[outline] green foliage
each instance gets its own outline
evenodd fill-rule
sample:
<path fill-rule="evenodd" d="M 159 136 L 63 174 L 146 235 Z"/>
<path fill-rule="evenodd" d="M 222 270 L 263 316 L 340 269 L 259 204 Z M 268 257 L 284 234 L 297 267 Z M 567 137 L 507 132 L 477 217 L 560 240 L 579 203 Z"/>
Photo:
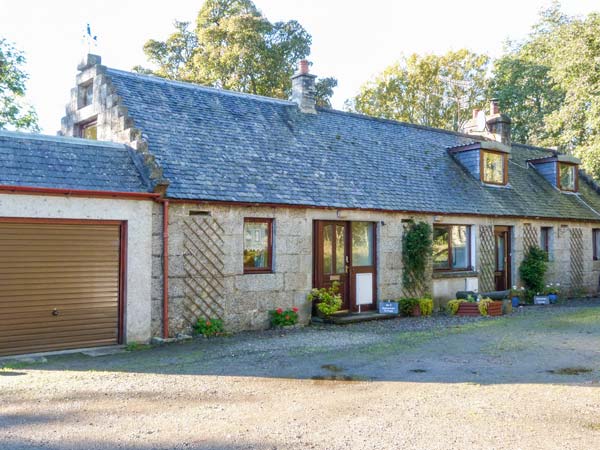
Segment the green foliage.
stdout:
<path fill-rule="evenodd" d="M 368 115 L 446 129 L 458 130 L 462 124 L 471 117 L 471 110 L 476 107 L 481 107 L 485 101 L 487 82 L 486 76 L 489 64 L 489 57 L 473 53 L 465 49 L 451 51 L 441 56 L 429 54 L 425 55 L 412 54 L 386 69 L 372 81 L 363 85 L 358 95 L 348 104 L 348 108 Z"/>
<path fill-rule="evenodd" d="M 37 115 L 33 109 L 24 104 L 25 86 L 28 76 L 21 67 L 25 64 L 25 58 L 22 52 L 18 50 L 10 43 L 4 39 L 0 37 L 0 130 L 9 127 L 33 131 L 39 131 L 37 123 Z"/>
<path fill-rule="evenodd" d="M 600 13 L 595 12 L 583 17 L 570 17 L 562 12 L 559 3 L 555 2 L 541 13 L 539 20 L 530 33 L 522 42 L 510 44 L 506 54 L 495 63 L 489 94 L 499 98 L 503 109 L 512 119 L 512 132 L 515 139 L 525 143 L 546 146 L 557 146 L 560 151 L 572 152 L 582 159 L 584 168 L 596 177 L 600 177 L 600 90 Z"/>
<path fill-rule="evenodd" d="M 456 314 L 461 303 L 466 302 L 466 300 L 462 299 L 454 299 L 447 302 L 446 308 L 450 315 L 454 315 Z"/>
<path fill-rule="evenodd" d="M 144 51 L 149 61 L 158 68 L 153 71 L 138 66 L 134 70 L 176 80 L 181 80 L 248 93 L 287 99 L 291 91 L 291 77 L 298 61 L 308 56 L 312 39 L 309 33 L 295 20 L 271 23 L 256 7 L 251 0 L 206 0 L 199 11 L 194 30 L 190 30 L 190 24 L 186 22 L 175 22 L 175 32 L 164 41 L 148 40 L 144 46 Z M 334 78 L 325 78 L 316 82 L 317 103 L 321 106 L 330 107 L 329 100 L 337 83 Z"/>
<path fill-rule="evenodd" d="M 525 294 L 525 289 L 526 288 L 522 287 L 513 286 L 511 290 L 510 291 L 510 298 L 516 297 L 520 298 L 524 298 Z"/>
<path fill-rule="evenodd" d="M 478 309 L 481 315 L 483 316 L 487 316 L 488 314 L 488 307 L 492 302 L 493 304 L 493 300 L 489 298 L 483 298 L 485 299 L 481 299 L 478 303 Z"/>
<path fill-rule="evenodd" d="M 274 310 L 269 311 L 270 320 L 271 326 L 276 327 L 288 326 L 296 324 L 298 321 L 298 308 L 295 307 L 290 310 L 284 310 L 281 308 Z"/>
<path fill-rule="evenodd" d="M 432 252 L 432 228 L 428 223 L 411 221 L 405 227 L 403 235 L 402 260 L 403 262 L 403 290 L 413 296 L 419 296 L 422 292 L 424 288 L 427 264 Z"/>
<path fill-rule="evenodd" d="M 206 337 L 214 336 L 219 335 L 224 333 L 223 320 L 219 319 L 200 318 L 194 326 L 194 330 L 195 334 L 201 334 Z"/>
<path fill-rule="evenodd" d="M 330 288 L 312 289 L 310 293 L 306 296 L 309 302 L 316 302 L 316 307 L 325 317 L 333 314 L 341 309 L 342 301 L 341 295 L 339 293 L 339 288 L 340 284 L 338 282 L 334 282 Z"/>
<path fill-rule="evenodd" d="M 412 316 L 414 312 L 415 307 L 419 306 L 419 298 L 412 298 L 408 297 L 406 298 L 402 298 L 398 301 L 401 314 L 405 316 Z"/>
<path fill-rule="evenodd" d="M 526 295 L 530 298 L 534 295 L 543 291 L 544 289 L 544 278 L 547 268 L 547 253 L 535 245 L 529 248 L 519 268 L 519 273 L 527 291 Z"/>
<path fill-rule="evenodd" d="M 433 310 L 433 299 L 429 298 L 421 298 L 418 303 L 420 308 L 421 315 L 424 316 L 429 316 L 432 314 Z"/>
<path fill-rule="evenodd" d="M 125 348 L 125 350 L 130 352 L 146 350 L 147 350 L 153 347 L 152 346 L 148 344 L 143 344 L 136 342 L 130 342 Z"/>

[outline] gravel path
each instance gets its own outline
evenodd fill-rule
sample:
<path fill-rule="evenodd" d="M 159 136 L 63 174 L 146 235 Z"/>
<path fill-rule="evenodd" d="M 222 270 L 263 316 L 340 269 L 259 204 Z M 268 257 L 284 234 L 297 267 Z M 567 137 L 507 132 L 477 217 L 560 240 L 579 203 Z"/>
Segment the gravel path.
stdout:
<path fill-rule="evenodd" d="M 568 306 L 531 307 L 502 319 L 444 317 L 413 319 L 399 319 L 342 326 L 315 326 L 297 330 L 243 333 L 230 337 L 208 339 L 97 358 L 80 355 L 51 356 L 46 364 L 13 364 L 0 371 L 0 449 L 16 449 L 251 449 L 398 449 L 600 449 L 600 301 L 571 302 Z"/>

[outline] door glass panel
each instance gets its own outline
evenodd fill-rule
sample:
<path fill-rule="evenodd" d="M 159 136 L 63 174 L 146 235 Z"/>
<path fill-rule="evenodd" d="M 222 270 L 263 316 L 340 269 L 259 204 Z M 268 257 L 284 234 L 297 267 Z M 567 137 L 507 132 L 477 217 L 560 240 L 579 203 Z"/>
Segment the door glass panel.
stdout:
<path fill-rule="evenodd" d="M 332 266 L 332 260 L 333 238 L 333 225 L 325 225 L 323 228 L 323 272 L 327 274 L 333 273 Z"/>
<path fill-rule="evenodd" d="M 503 235 L 498 235 L 497 238 L 497 271 L 504 271 L 505 267 L 505 236 Z"/>
<path fill-rule="evenodd" d="M 368 222 L 352 222 L 352 266 L 373 266 L 373 224 Z"/>
<path fill-rule="evenodd" d="M 335 273 L 342 274 L 340 273 L 345 273 L 345 227 L 342 225 L 336 225 L 336 260 Z"/>

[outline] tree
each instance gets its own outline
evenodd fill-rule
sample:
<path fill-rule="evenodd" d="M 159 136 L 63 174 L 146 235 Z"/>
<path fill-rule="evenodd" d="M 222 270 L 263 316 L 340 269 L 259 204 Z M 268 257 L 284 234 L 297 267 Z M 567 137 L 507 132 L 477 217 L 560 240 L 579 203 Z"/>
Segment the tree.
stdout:
<path fill-rule="evenodd" d="M 309 33 L 295 20 L 271 23 L 256 7 L 251 0 L 206 0 L 199 12 L 194 32 L 190 30 L 190 24 L 185 22 L 175 22 L 176 31 L 165 41 L 149 40 L 144 46 L 144 52 L 157 69 L 153 71 L 139 67 L 133 69 L 142 72 L 150 72 L 162 77 L 186 81 L 248 93 L 280 98 L 289 98 L 291 91 L 291 79 L 298 61 L 308 56 L 312 39 Z M 318 101 L 322 105 L 328 105 L 337 81 L 327 78 L 317 82 Z"/>
<path fill-rule="evenodd" d="M 25 58 L 22 52 L 18 50 L 10 43 L 0 37 L 0 129 L 11 127 L 18 129 L 25 129 L 33 131 L 38 131 L 37 116 L 34 110 L 24 104 L 23 100 L 25 93 L 25 86 L 28 76 L 23 70 L 22 67 L 25 62 Z"/>
<path fill-rule="evenodd" d="M 484 105 L 487 85 L 486 75 L 489 64 L 489 58 L 463 49 L 449 52 L 444 55 L 422 55 L 413 54 L 386 69 L 372 81 L 363 85 L 359 93 L 349 104 L 349 108 L 368 115 L 441 128 L 458 130 L 463 123 L 470 117 L 472 108 Z"/>
<path fill-rule="evenodd" d="M 582 159 L 584 168 L 596 177 L 600 177 L 600 14 L 594 13 L 582 18 L 568 16 L 561 12 L 560 4 L 556 2 L 542 13 L 538 22 L 524 41 L 514 45 L 495 63 L 491 94 L 499 97 L 503 110 L 513 119 L 513 135 L 522 142 L 539 145 L 555 147 L 564 152 L 573 153 Z"/>

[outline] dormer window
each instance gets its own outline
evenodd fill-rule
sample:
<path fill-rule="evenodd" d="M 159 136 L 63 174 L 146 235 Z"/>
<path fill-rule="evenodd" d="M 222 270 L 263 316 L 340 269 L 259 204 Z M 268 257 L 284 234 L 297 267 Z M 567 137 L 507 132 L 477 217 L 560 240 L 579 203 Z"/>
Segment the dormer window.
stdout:
<path fill-rule="evenodd" d="M 580 160 L 572 156 L 555 153 L 553 156 L 535 159 L 528 161 L 537 171 L 541 175 L 556 188 L 564 192 L 578 192 L 578 172 Z"/>
<path fill-rule="evenodd" d="M 565 162 L 558 162 L 558 171 L 557 184 L 558 188 L 565 191 L 577 192 L 577 166 L 573 164 L 563 163 Z"/>
<path fill-rule="evenodd" d="M 507 167 L 508 161 L 507 154 L 487 151 L 481 151 L 481 168 L 480 173 L 482 182 L 488 184 L 504 185 L 507 184 Z"/>
<path fill-rule="evenodd" d="M 507 186 L 509 181 L 508 166 L 508 162 L 511 151 L 511 147 L 502 143 L 493 141 L 483 141 L 450 148 L 447 150 L 473 177 L 485 185 L 496 186 Z"/>

